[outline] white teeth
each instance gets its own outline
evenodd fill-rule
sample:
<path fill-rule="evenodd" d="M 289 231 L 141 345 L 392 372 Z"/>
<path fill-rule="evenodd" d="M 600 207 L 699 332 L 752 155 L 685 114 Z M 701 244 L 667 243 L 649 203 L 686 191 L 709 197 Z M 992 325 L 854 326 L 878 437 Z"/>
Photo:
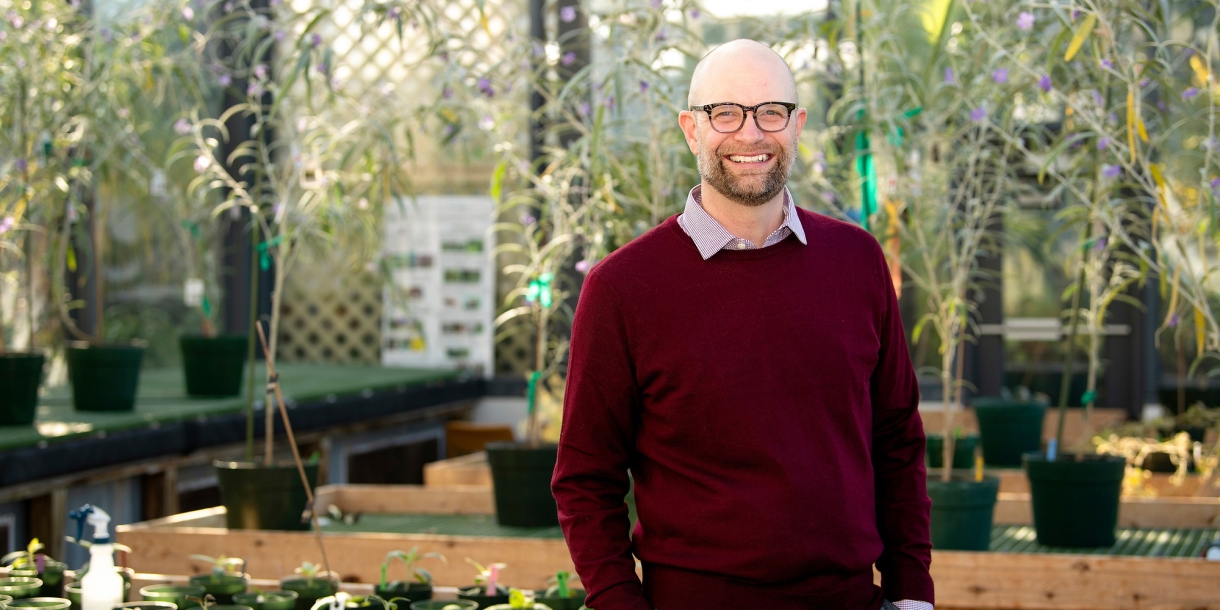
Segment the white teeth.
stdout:
<path fill-rule="evenodd" d="M 759 155 L 750 157 L 738 156 L 734 155 L 729 157 L 732 161 L 739 163 L 761 162 L 766 160 L 769 156 L 765 154 L 761 154 Z"/>

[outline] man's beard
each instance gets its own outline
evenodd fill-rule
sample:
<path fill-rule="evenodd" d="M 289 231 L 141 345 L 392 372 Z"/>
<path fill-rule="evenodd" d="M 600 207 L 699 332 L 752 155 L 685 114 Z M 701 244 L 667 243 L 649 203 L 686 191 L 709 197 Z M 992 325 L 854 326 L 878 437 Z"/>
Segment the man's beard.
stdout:
<path fill-rule="evenodd" d="M 790 151 L 795 149 L 796 143 L 792 142 L 790 147 L 777 147 L 773 150 L 764 151 L 774 155 L 774 163 L 771 169 L 764 175 L 735 176 L 724 166 L 732 161 L 722 158 L 720 152 L 708 150 L 700 139 L 697 166 L 703 181 L 730 200 L 748 207 L 757 207 L 770 201 L 784 190 L 794 164 L 795 158 Z M 751 147 L 748 152 L 759 152 L 758 147 Z"/>

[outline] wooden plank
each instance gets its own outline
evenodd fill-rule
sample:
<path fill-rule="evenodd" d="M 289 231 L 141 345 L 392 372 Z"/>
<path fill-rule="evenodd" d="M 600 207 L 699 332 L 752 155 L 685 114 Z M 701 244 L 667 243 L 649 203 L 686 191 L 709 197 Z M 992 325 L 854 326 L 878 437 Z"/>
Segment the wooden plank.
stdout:
<path fill-rule="evenodd" d="M 424 485 L 429 487 L 440 486 L 481 486 L 489 488 L 493 485 L 485 452 L 478 452 L 449 459 L 429 463 L 424 466 Z"/>
<path fill-rule="evenodd" d="M 324 514 L 326 508 L 333 504 L 345 513 L 456 514 L 494 514 L 494 499 L 490 488 L 482 486 L 461 486 L 433 487 L 409 485 L 382 486 L 378 485 L 321 486 L 317 492 L 317 501 Z"/>
<path fill-rule="evenodd" d="M 1117 426 L 1127 421 L 1126 411 L 1121 409 L 1094 409 L 1091 418 L 1091 428 L 1094 433 L 1104 428 Z M 1082 435 L 1084 430 L 1082 412 L 1080 408 L 1069 408 L 1065 420 L 1064 442 L 1066 447 L 1071 448 Z M 919 413 L 926 432 L 939 434 L 943 432 L 944 411 L 940 407 L 934 408 L 929 404 L 920 408 Z M 960 427 L 964 433 L 977 433 L 978 429 L 977 420 L 972 409 L 968 408 L 954 413 L 954 428 Z M 1052 408 L 1047 410 L 1044 420 L 1043 439 L 1055 437 L 1057 423 L 1057 410 Z"/>

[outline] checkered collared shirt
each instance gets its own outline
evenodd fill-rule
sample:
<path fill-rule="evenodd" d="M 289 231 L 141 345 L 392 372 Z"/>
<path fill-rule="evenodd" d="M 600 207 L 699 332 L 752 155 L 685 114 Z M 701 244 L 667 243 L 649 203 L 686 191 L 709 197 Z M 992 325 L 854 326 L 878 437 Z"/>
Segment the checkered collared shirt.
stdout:
<path fill-rule="evenodd" d="M 684 212 L 676 218 L 679 225 L 687 235 L 693 239 L 703 259 L 707 260 L 720 250 L 735 250 L 756 249 L 760 247 L 746 239 L 734 236 L 701 207 L 701 184 L 693 188 L 688 196 Z M 786 187 L 784 193 L 783 221 L 779 228 L 770 234 L 761 246 L 763 248 L 779 243 L 790 235 L 795 235 L 802 244 L 807 244 L 806 236 L 795 210 L 795 203 Z"/>
<path fill-rule="evenodd" d="M 770 234 L 761 246 L 757 246 L 747 239 L 735 237 L 717 221 L 701 205 L 701 185 L 694 187 L 689 194 L 684 211 L 677 219 L 678 224 L 688 236 L 692 238 L 703 259 L 707 260 L 721 250 L 742 250 L 764 248 L 779 243 L 791 235 L 795 235 L 802 244 L 807 244 L 807 239 L 795 210 L 795 204 L 788 189 L 784 188 L 784 219 L 780 227 Z M 899 610 L 933 610 L 933 605 L 926 602 L 911 600 L 900 600 L 896 602 L 886 602 Z"/>

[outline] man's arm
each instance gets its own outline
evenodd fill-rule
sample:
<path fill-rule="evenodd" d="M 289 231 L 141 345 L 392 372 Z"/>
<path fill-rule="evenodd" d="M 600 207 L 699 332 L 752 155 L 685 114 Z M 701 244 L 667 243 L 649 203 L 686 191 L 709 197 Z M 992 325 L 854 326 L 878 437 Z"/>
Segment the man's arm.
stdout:
<path fill-rule="evenodd" d="M 886 599 L 934 603 L 933 583 L 929 573 L 931 550 L 929 526 L 931 504 L 926 491 L 926 474 L 924 459 L 926 439 L 918 412 L 919 396 L 918 384 L 910 359 L 893 285 L 881 249 L 876 247 L 877 268 L 884 286 L 885 307 L 880 323 L 880 353 L 870 386 L 873 411 L 873 438 L 872 459 L 874 467 L 877 527 L 885 548 L 876 565 L 882 576 L 882 586 Z"/>
<path fill-rule="evenodd" d="M 628 469 L 635 436 L 635 412 L 639 400 L 623 317 L 613 290 L 600 279 L 595 267 L 584 283 L 573 322 L 558 460 L 551 486 L 557 503 L 560 521 L 574 564 L 588 595 L 586 605 L 597 610 L 650 610 L 637 575 L 631 549 L 628 512 L 624 499 L 629 489 Z"/>

